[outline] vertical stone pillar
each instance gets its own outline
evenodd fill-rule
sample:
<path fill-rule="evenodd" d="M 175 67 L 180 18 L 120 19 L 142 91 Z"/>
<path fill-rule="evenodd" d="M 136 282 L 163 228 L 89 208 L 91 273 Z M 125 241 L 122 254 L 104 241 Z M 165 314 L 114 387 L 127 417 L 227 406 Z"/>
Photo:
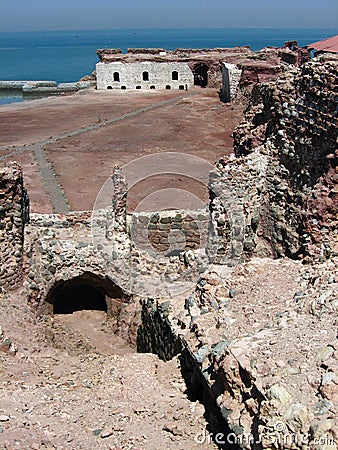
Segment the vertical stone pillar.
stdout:
<path fill-rule="evenodd" d="M 28 196 L 23 184 L 23 178 L 22 171 L 19 165 L 15 163 L 10 163 L 9 165 L 0 169 L 0 286 L 7 289 L 13 288 L 21 282 L 23 262 L 24 227 L 29 218 L 29 205 Z"/>
<path fill-rule="evenodd" d="M 115 222 L 115 231 L 126 233 L 127 231 L 127 195 L 128 187 L 125 179 L 121 170 L 116 164 L 112 175 L 113 187 L 113 194 L 112 201 L 113 211 Z"/>
<path fill-rule="evenodd" d="M 240 69 L 234 64 L 227 63 L 223 62 L 222 65 L 222 88 L 221 93 L 222 101 L 227 102 L 231 102 L 236 97 L 237 93 L 238 86 L 242 75 L 242 70 Z"/>

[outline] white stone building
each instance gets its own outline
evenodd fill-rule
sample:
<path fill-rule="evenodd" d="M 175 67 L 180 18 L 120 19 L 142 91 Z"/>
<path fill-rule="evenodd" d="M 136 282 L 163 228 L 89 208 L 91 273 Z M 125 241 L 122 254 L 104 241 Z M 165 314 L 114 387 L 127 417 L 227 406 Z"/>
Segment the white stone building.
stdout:
<path fill-rule="evenodd" d="M 118 61 L 109 63 L 100 62 L 96 64 L 97 90 L 116 89 L 147 89 L 163 89 L 186 90 L 190 89 L 194 84 L 194 76 L 192 71 L 186 62 L 152 62 L 148 61 L 127 63 Z"/>

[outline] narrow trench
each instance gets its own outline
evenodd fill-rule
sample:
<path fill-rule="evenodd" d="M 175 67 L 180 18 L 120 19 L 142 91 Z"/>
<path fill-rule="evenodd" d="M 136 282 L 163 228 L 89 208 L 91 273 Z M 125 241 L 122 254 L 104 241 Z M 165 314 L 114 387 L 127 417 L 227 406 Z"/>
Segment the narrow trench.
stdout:
<path fill-rule="evenodd" d="M 105 314 L 105 321 L 108 315 L 107 297 L 104 290 L 100 287 L 88 284 L 82 280 L 77 280 L 74 282 L 66 283 L 56 290 L 49 300 L 52 304 L 54 317 L 66 321 L 60 323 L 76 323 L 81 319 L 88 320 L 88 322 L 82 324 L 82 330 L 88 329 L 88 326 L 93 326 L 92 318 L 95 316 L 95 312 L 101 312 Z M 218 448 L 233 450 L 240 448 L 234 444 L 227 443 L 227 437 L 231 432 L 225 421 L 205 380 L 198 369 L 194 364 L 189 353 L 186 349 L 182 350 L 177 346 L 171 357 L 178 356 L 181 368 L 181 373 L 186 385 L 186 394 L 189 401 L 194 402 L 198 401 L 204 406 L 205 410 L 204 417 L 206 421 L 208 434 Z M 149 349 L 145 349 L 138 345 L 131 351 L 156 353 L 161 358 L 161 350 L 153 346 Z M 167 342 L 173 342 L 173 337 L 169 327 L 164 326 L 162 330 L 167 335 Z M 110 306 L 111 317 L 114 318 L 118 314 L 117 301 Z M 149 329 L 143 328 L 143 322 L 137 331 L 140 333 L 156 333 L 155 329 Z M 119 354 L 123 355 L 132 352 L 122 345 Z M 103 335 L 98 334 L 96 338 L 101 339 Z"/>
<path fill-rule="evenodd" d="M 219 449 L 228 450 L 237 450 L 241 449 L 238 445 L 232 444 L 228 441 L 227 437 L 232 433 L 229 427 L 225 421 L 216 403 L 216 401 L 205 380 L 198 369 L 194 364 L 188 351 L 184 349 L 179 356 L 182 376 L 187 387 L 186 393 L 189 400 L 193 402 L 198 401 L 204 406 L 205 410 L 204 417 L 207 423 L 207 430 L 209 433 L 210 437 Z"/>

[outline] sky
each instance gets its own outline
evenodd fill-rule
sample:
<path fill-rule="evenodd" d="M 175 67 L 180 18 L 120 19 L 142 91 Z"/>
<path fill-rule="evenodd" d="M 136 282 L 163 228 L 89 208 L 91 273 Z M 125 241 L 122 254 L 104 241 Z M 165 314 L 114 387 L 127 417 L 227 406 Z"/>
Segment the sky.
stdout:
<path fill-rule="evenodd" d="M 338 0 L 163 0 L 32 0 L 0 0 L 0 32 L 17 31 L 108 29 L 139 28 L 290 28 L 337 28 L 338 20 Z"/>

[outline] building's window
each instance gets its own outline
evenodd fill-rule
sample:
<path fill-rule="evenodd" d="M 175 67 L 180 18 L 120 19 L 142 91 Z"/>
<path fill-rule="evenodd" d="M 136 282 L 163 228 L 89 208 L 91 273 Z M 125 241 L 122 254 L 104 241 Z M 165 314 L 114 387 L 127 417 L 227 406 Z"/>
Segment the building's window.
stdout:
<path fill-rule="evenodd" d="M 155 89 L 155 87 L 156 86 L 152 85 L 151 84 L 150 89 Z"/>
<path fill-rule="evenodd" d="M 170 85 L 166 85 L 166 90 L 170 90 L 171 88 L 171 86 Z"/>
<path fill-rule="evenodd" d="M 184 90 L 185 88 L 185 86 L 183 85 L 179 85 L 179 90 Z"/>
<path fill-rule="evenodd" d="M 178 72 L 177 71 L 173 71 L 172 74 L 172 80 L 173 80 L 177 81 L 178 79 Z"/>
<path fill-rule="evenodd" d="M 120 82 L 120 74 L 118 72 L 114 72 L 113 75 L 113 81 L 116 82 Z"/>
<path fill-rule="evenodd" d="M 143 77 L 143 81 L 149 81 L 149 73 L 146 71 L 144 71 L 142 75 Z"/>
<path fill-rule="evenodd" d="M 121 86 L 121 90 L 126 90 L 126 86 Z"/>
<path fill-rule="evenodd" d="M 110 86 L 107 86 L 107 89 L 110 90 L 112 89 L 112 86 L 108 85 Z"/>
<path fill-rule="evenodd" d="M 142 89 L 142 86 L 138 85 L 137 84 L 136 89 Z"/>

